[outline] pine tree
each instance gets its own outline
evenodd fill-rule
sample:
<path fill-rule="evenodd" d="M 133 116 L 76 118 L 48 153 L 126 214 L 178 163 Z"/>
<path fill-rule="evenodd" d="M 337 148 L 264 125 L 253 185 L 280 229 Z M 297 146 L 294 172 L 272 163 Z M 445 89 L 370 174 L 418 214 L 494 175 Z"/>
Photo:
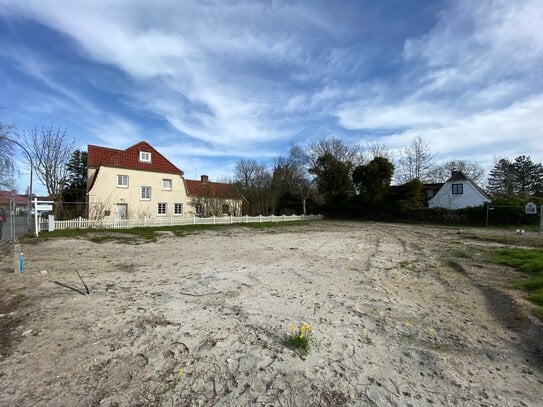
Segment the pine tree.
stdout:
<path fill-rule="evenodd" d="M 62 200 L 65 202 L 84 202 L 85 200 L 87 184 L 87 152 L 78 150 L 74 150 L 70 159 L 66 165 L 67 175 L 62 193 Z"/>
<path fill-rule="evenodd" d="M 514 168 L 510 161 L 502 157 L 495 165 L 494 168 L 490 171 L 488 181 L 487 189 L 491 196 L 496 197 L 501 197 L 510 198 L 513 196 Z"/>
<path fill-rule="evenodd" d="M 514 169 L 514 192 L 519 196 L 524 197 L 531 196 L 539 192 L 540 192 L 542 180 L 543 172 L 541 164 L 536 164 L 532 161 L 530 156 L 521 155 L 517 157 L 512 165 Z"/>

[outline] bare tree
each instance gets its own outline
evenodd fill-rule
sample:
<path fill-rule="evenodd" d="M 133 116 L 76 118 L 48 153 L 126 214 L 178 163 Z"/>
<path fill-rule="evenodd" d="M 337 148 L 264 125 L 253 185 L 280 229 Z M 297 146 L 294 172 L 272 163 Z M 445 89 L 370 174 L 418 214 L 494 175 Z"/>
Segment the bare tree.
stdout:
<path fill-rule="evenodd" d="M 66 129 L 56 128 L 52 125 L 48 127 L 36 127 L 29 131 L 24 133 L 23 141 L 27 149 L 30 153 L 34 164 L 34 168 L 39 179 L 46 188 L 49 195 L 53 200 L 59 200 L 67 173 L 66 165 L 70 158 L 75 146 L 75 140 L 68 138 Z"/>
<path fill-rule="evenodd" d="M 356 145 L 353 146 L 345 144 L 341 139 L 335 138 L 322 138 L 320 139 L 314 140 L 309 143 L 306 149 L 306 155 L 308 160 L 309 168 L 314 167 L 318 159 L 326 154 L 329 154 L 337 160 L 343 163 L 351 163 L 353 167 L 363 164 L 365 160 L 363 152 L 360 146 Z"/>
<path fill-rule="evenodd" d="M 13 145 L 8 139 L 13 136 L 14 126 L 0 122 L 0 188 L 12 190 L 14 186 L 15 167 L 13 157 Z"/>
<path fill-rule="evenodd" d="M 460 171 L 469 179 L 478 184 L 482 183 L 484 176 L 484 170 L 482 166 L 477 163 L 467 160 L 452 159 L 436 165 L 431 169 L 428 180 L 432 182 L 439 183 L 447 181 L 451 176 L 451 171 L 456 170 Z"/>
<path fill-rule="evenodd" d="M 366 157 L 368 161 L 370 161 L 377 157 L 387 158 L 392 163 L 394 160 L 394 154 L 392 151 L 388 150 L 384 143 L 379 139 L 371 142 L 367 143 L 366 148 Z"/>
<path fill-rule="evenodd" d="M 257 215 L 262 214 L 267 215 L 271 208 L 271 175 L 265 165 L 261 164 L 254 160 L 242 159 L 236 162 L 234 178 L 236 186 L 244 198 L 245 207 L 244 214 Z"/>
<path fill-rule="evenodd" d="M 433 155 L 431 151 L 429 142 L 420 136 L 416 136 L 411 140 L 410 144 L 401 151 L 399 156 L 397 169 L 399 169 L 395 175 L 396 181 L 402 184 L 410 181 L 414 179 L 417 179 L 423 182 L 428 181 L 432 165 Z"/>

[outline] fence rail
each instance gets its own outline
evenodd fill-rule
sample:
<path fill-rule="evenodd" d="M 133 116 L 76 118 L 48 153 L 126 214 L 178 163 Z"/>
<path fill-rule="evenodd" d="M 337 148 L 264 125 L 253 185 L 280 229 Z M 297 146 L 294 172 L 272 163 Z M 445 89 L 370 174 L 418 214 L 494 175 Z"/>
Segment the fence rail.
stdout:
<path fill-rule="evenodd" d="M 94 220 L 83 218 L 79 218 L 68 220 L 55 220 L 53 216 L 46 220 L 39 222 L 39 231 L 48 231 L 70 229 L 125 229 L 137 227 L 179 226 L 183 225 L 238 224 L 254 223 L 316 220 L 323 219 L 322 215 L 286 215 L 276 216 L 272 215 L 270 216 L 256 216 L 252 217 L 248 216 L 236 217 L 232 216 L 226 217 L 210 217 L 206 218 L 194 217 L 172 217 L 152 219 L 124 220 Z"/>

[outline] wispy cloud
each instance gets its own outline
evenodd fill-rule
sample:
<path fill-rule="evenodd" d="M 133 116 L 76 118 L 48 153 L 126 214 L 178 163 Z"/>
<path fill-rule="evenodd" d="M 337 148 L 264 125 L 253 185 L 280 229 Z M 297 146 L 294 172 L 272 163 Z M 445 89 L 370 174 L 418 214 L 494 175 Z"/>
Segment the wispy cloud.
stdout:
<path fill-rule="evenodd" d="M 515 2 L 484 0 L 475 2 L 455 1 L 423 3 L 419 8 L 406 8 L 400 18 L 381 4 L 347 1 L 340 8 L 327 2 L 186 1 L 163 0 L 152 5 L 148 2 L 123 0 L 82 0 L 77 2 L 28 0 L 24 2 L 0 0 L 0 16 L 17 23 L 36 22 L 58 34 L 64 52 L 77 61 L 78 74 L 68 80 L 62 76 L 66 68 L 61 61 L 52 60 L 37 46 L 3 42 L 0 54 L 22 73 L 42 83 L 54 99 L 33 107 L 48 115 L 55 110 L 80 120 L 83 131 L 96 142 L 122 147 L 143 138 L 168 148 L 168 153 L 190 166 L 199 167 L 203 158 L 229 160 L 233 157 L 286 154 L 290 144 L 321 136 L 333 135 L 362 142 L 377 136 L 392 149 L 405 145 L 413 135 L 425 136 L 440 155 L 470 156 L 485 162 L 489 156 L 526 149 L 537 159 L 543 161 L 542 128 L 538 113 L 543 95 L 543 31 L 538 27 L 543 19 L 543 8 L 539 0 L 523 0 Z"/>

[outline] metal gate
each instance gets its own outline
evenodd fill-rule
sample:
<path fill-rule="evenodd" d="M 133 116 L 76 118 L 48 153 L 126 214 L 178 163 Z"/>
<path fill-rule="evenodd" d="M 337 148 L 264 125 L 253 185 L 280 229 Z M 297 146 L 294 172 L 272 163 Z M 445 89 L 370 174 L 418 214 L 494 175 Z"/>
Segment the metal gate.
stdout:
<path fill-rule="evenodd" d="M 4 222 L 0 222 L 0 245 L 4 244 L 33 231 L 33 226 L 29 206 L 25 207 L 18 206 L 14 196 L 12 196 L 9 201 L 9 205 L 0 209 L 3 213 Z"/>

